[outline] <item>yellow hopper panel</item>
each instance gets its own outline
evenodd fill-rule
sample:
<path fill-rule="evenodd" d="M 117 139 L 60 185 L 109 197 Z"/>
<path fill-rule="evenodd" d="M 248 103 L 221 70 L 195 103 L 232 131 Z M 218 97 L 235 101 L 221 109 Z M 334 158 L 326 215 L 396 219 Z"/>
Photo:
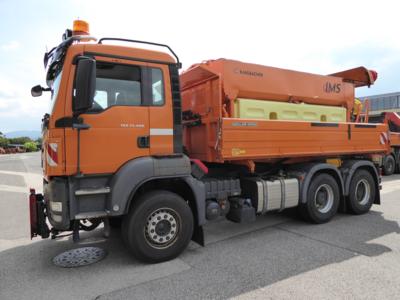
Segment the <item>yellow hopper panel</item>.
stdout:
<path fill-rule="evenodd" d="M 235 100 L 235 118 L 253 119 L 272 120 L 291 120 L 306 121 L 329 122 L 346 122 L 346 109 L 343 107 L 337 107 L 300 103 L 300 104 L 260 100 L 239 98 Z"/>

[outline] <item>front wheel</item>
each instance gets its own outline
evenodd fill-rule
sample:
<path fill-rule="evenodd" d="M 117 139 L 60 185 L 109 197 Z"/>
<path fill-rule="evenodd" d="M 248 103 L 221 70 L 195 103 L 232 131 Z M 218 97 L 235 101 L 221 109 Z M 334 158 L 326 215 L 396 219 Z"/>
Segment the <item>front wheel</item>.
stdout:
<path fill-rule="evenodd" d="M 307 198 L 306 202 L 300 205 L 300 211 L 305 219 L 314 223 L 325 223 L 331 220 L 336 213 L 338 209 L 340 200 L 340 192 L 339 187 L 335 179 L 331 175 L 323 173 L 321 173 L 314 176 L 308 188 L 307 194 Z"/>
<path fill-rule="evenodd" d="M 143 195 L 133 203 L 133 207 L 123 220 L 121 229 L 123 238 L 129 249 L 136 258 L 142 261 L 153 263 L 165 261 L 175 258 L 187 247 L 192 237 L 194 224 L 192 211 L 186 201 L 178 195 L 168 191 L 163 191 L 159 190 L 150 192 Z"/>

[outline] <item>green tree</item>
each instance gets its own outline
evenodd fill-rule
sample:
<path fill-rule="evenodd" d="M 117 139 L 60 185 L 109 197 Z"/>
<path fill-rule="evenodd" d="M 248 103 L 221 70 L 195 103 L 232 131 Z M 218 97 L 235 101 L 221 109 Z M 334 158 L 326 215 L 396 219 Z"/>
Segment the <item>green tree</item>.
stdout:
<path fill-rule="evenodd" d="M 18 144 L 23 145 L 28 142 L 32 142 L 32 140 L 28 137 L 19 137 L 15 138 L 10 138 L 9 141 L 10 144 Z"/>
<path fill-rule="evenodd" d="M 1 134 L 0 137 L 0 147 L 7 147 L 9 143 L 9 140 L 3 136 Z"/>
<path fill-rule="evenodd" d="M 37 151 L 37 145 L 36 143 L 31 141 L 32 142 L 28 142 L 24 143 L 24 148 L 25 148 L 27 152 L 32 152 Z"/>
<path fill-rule="evenodd" d="M 41 137 L 40 137 L 36 139 L 35 142 L 37 146 L 38 150 L 41 150 L 43 146 L 42 143 L 43 141 Z"/>

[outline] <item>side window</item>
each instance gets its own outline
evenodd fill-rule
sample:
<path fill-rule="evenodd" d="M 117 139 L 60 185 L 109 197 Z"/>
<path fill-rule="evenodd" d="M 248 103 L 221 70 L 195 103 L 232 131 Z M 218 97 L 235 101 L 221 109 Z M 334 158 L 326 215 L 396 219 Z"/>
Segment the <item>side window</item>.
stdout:
<path fill-rule="evenodd" d="M 97 62 L 96 73 L 96 89 L 92 111 L 100 111 L 112 106 L 118 105 L 131 106 L 139 106 L 142 104 L 141 81 L 141 71 L 140 67 L 135 66 L 121 65 L 103 62 Z"/>
<path fill-rule="evenodd" d="M 165 104 L 164 103 L 164 89 L 163 78 L 161 69 L 155 68 L 151 68 L 151 80 L 152 100 L 152 105 L 156 105 L 156 106 Z"/>
<path fill-rule="evenodd" d="M 101 90 L 97 90 L 97 88 L 95 92 L 94 101 L 103 109 L 104 109 L 108 107 L 108 96 L 107 91 Z"/>
<path fill-rule="evenodd" d="M 91 112 L 100 112 L 112 106 L 162 106 L 165 102 L 164 83 L 162 70 L 158 68 L 144 67 L 126 65 L 122 65 L 98 61 L 96 68 L 96 87 L 93 106 Z"/>

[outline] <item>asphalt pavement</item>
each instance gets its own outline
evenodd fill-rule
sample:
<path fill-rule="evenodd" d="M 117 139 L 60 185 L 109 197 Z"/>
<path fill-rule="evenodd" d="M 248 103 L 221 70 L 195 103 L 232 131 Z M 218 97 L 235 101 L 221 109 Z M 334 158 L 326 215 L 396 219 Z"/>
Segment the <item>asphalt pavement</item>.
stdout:
<path fill-rule="evenodd" d="M 400 174 L 384 178 L 382 194 L 382 206 L 374 205 L 370 213 L 360 216 L 338 214 L 329 224 L 315 225 L 304 223 L 293 210 L 283 214 L 274 213 L 261 217 L 253 224 L 243 225 L 221 220 L 206 226 L 206 247 L 201 247 L 193 243 L 179 258 L 168 262 L 150 265 L 141 263 L 132 258 L 121 243 L 119 230 L 113 230 L 109 239 L 103 239 L 102 229 L 83 234 L 80 244 L 74 244 L 70 237 L 53 240 L 29 239 L 28 199 L 28 187 L 41 188 L 40 158 L 38 153 L 0 156 L 0 299 L 201 299 L 395 299 L 400 299 Z M 70 269 L 56 267 L 52 262 L 52 258 L 61 252 L 84 245 L 95 245 L 104 248 L 108 253 L 105 259 L 93 265 Z"/>

